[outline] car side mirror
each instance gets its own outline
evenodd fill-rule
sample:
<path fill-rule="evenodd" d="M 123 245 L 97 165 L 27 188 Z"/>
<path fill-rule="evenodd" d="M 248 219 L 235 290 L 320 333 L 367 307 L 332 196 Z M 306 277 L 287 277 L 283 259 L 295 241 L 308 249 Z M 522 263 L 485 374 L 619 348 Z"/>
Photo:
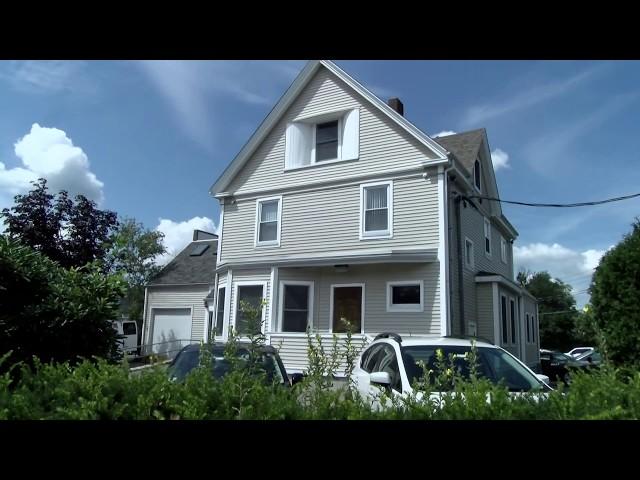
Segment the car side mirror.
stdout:
<path fill-rule="evenodd" d="M 549 384 L 550 380 L 548 376 L 546 375 L 540 374 L 536 374 L 536 377 L 540 380 L 546 384 Z"/>
<path fill-rule="evenodd" d="M 390 386 L 391 382 L 391 380 L 390 376 L 388 372 L 374 372 L 370 374 L 370 381 L 372 384 L 376 384 L 384 386 Z"/>
<path fill-rule="evenodd" d="M 304 375 L 301 373 L 295 373 L 291 374 L 291 384 L 292 386 L 298 384 L 296 383 L 300 383 L 304 378 Z"/>

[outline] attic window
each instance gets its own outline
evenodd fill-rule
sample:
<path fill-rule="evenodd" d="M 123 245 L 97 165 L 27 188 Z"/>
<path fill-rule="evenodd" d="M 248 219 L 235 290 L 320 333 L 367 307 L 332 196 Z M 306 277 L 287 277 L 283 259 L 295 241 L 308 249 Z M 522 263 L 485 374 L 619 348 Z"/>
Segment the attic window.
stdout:
<path fill-rule="evenodd" d="M 209 248 L 209 244 L 205 244 L 201 245 L 198 245 L 193 248 L 190 253 L 190 256 L 200 256 Z"/>
<path fill-rule="evenodd" d="M 476 159 L 474 165 L 474 184 L 477 190 L 481 192 L 481 168 L 480 163 L 478 159 Z"/>
<path fill-rule="evenodd" d="M 359 108 L 353 110 L 334 112 L 297 120 L 287 125 L 285 136 L 285 170 L 290 170 L 346 160 L 356 160 L 359 155 Z"/>

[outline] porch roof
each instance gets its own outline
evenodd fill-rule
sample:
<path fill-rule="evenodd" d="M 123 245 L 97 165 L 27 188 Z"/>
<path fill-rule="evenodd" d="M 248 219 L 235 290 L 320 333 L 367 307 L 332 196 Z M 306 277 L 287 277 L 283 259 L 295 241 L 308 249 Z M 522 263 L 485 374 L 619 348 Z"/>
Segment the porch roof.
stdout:
<path fill-rule="evenodd" d="M 283 255 L 275 257 L 267 257 L 238 261 L 225 262 L 217 265 L 216 272 L 224 271 L 230 268 L 254 268 L 278 266 L 306 266 L 310 267 L 321 266 L 329 266 L 345 264 L 397 263 L 430 262 L 437 261 L 437 247 L 428 248 L 384 248 L 326 253 L 327 252 L 299 255 Z"/>

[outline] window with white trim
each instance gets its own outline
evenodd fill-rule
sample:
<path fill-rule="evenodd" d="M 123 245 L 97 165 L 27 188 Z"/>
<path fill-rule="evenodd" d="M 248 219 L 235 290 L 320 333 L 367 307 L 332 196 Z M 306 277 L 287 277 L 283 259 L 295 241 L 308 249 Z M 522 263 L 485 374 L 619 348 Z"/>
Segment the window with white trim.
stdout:
<path fill-rule="evenodd" d="M 501 258 L 502 262 L 507 263 L 507 243 L 505 239 L 501 236 L 500 238 L 501 242 Z"/>
<path fill-rule="evenodd" d="M 399 281 L 387 282 L 387 312 L 420 312 L 424 311 L 423 303 L 424 293 L 422 280 L 414 281 Z"/>
<path fill-rule="evenodd" d="M 224 318 L 225 303 L 226 291 L 226 287 L 218 287 L 217 306 L 216 311 L 215 334 L 216 337 L 222 336 L 223 332 Z"/>
<path fill-rule="evenodd" d="M 474 179 L 474 185 L 476 189 L 480 192 L 481 192 L 481 165 L 478 159 L 476 159 L 474 165 L 474 173 L 473 171 Z"/>
<path fill-rule="evenodd" d="M 502 337 L 502 344 L 508 344 L 509 337 L 508 334 L 507 310 L 507 298 L 503 295 L 501 295 L 501 311 Z"/>
<path fill-rule="evenodd" d="M 318 164 L 348 160 L 353 160 L 359 158 L 359 108 L 350 110 L 334 112 L 307 118 L 298 119 L 288 124 L 285 133 L 285 170 L 308 167 Z"/>
<path fill-rule="evenodd" d="M 313 305 L 313 282 L 299 281 L 282 281 L 280 284 L 280 315 L 279 330 L 283 332 L 295 332 L 304 333 L 312 325 Z"/>
<path fill-rule="evenodd" d="M 485 249 L 485 254 L 489 257 L 490 257 L 492 252 L 491 237 L 491 225 L 489 220 L 485 217 L 484 220 L 484 227 Z"/>
<path fill-rule="evenodd" d="M 511 341 L 512 345 L 517 343 L 516 338 L 517 338 L 516 315 L 515 303 L 514 299 L 510 299 L 510 305 L 511 337 Z"/>
<path fill-rule="evenodd" d="M 266 287 L 264 283 L 248 283 L 246 284 L 236 284 L 235 299 L 235 329 L 238 334 L 243 335 L 248 334 L 250 329 L 256 334 L 263 329 L 265 311 L 263 302 L 265 294 Z M 259 318 L 252 318 L 253 314 L 257 309 Z"/>
<path fill-rule="evenodd" d="M 281 207 L 282 200 L 281 197 L 271 197 L 273 198 L 258 199 L 256 206 L 256 231 L 255 246 L 279 246 L 280 240 L 280 229 Z"/>
<path fill-rule="evenodd" d="M 531 343 L 531 325 L 529 312 L 525 314 L 526 322 L 526 339 L 527 343 Z"/>
<path fill-rule="evenodd" d="M 472 270 L 475 268 L 474 247 L 473 242 L 469 238 L 465 237 L 465 252 L 464 250 L 465 266 Z"/>
<path fill-rule="evenodd" d="M 392 238 L 393 206 L 393 183 L 390 181 L 377 183 L 361 185 L 361 210 L 360 214 L 361 220 L 361 238 L 373 238 L 377 237 L 388 238 Z"/>

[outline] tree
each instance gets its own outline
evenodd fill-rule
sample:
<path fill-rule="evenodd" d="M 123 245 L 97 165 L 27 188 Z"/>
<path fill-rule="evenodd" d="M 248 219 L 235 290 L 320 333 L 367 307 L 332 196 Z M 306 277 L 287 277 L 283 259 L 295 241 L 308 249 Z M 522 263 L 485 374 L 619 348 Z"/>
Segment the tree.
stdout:
<path fill-rule="evenodd" d="M 527 272 L 520 272 L 517 277 L 518 281 L 533 295 L 539 300 L 539 327 L 541 347 L 566 351 L 574 346 L 577 340 L 575 327 L 579 313 L 576 308 L 576 302 L 571 293 L 572 287 L 558 279 L 553 279 L 547 271 L 533 273 Z"/>
<path fill-rule="evenodd" d="M 632 226 L 632 231 L 624 236 L 623 240 L 603 255 L 592 279 L 590 290 L 593 315 L 593 323 L 600 342 L 600 346 L 606 358 L 615 365 L 640 366 L 640 219 L 636 218 Z"/>
<path fill-rule="evenodd" d="M 128 285 L 124 303 L 129 319 L 138 321 L 138 331 L 141 331 L 144 302 L 144 289 L 149 280 L 162 268 L 155 264 L 155 260 L 158 255 L 164 254 L 166 250 L 162 242 L 164 237 L 164 233 L 145 229 L 143 225 L 132 218 L 126 218 L 120 221 L 117 229 L 110 239 L 110 248 L 106 257 L 106 262 L 109 266 L 111 272 L 120 272 Z"/>
<path fill-rule="evenodd" d="M 110 323 L 116 314 L 120 297 L 123 293 L 124 282 L 119 275 L 104 275 L 96 261 L 81 268 L 63 268 L 45 255 L 0 235 L 0 333 L 0 356 L 11 350 L 10 363 L 21 361 L 29 363 L 34 355 L 44 362 L 55 361 L 76 361 L 94 356 L 114 360 L 119 357 L 117 346 L 117 333 Z"/>
<path fill-rule="evenodd" d="M 70 199 L 67 192 L 63 190 L 56 195 L 49 193 L 45 179 L 41 178 L 36 182 L 32 182 L 34 188 L 27 194 L 14 196 L 14 207 L 2 209 L 2 214 L 8 235 L 22 244 L 30 247 L 57 262 L 65 268 L 80 267 L 96 260 L 103 260 L 109 245 L 109 237 L 112 231 L 117 225 L 117 216 L 114 212 L 99 210 L 94 202 L 81 195 L 76 196 L 74 200 Z"/>

